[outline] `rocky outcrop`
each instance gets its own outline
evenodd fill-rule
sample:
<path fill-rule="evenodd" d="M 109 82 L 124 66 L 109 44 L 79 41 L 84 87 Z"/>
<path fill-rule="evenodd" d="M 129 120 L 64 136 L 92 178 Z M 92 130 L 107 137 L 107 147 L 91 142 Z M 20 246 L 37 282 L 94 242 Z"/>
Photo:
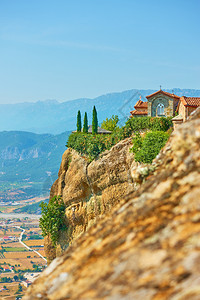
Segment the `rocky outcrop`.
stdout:
<path fill-rule="evenodd" d="M 193 119 L 181 125 L 173 134 L 169 142 L 157 160 L 155 173 L 136 191 L 126 196 L 121 196 L 121 201 L 118 207 L 100 220 L 70 246 L 63 256 L 56 258 L 34 283 L 29 289 L 24 299 L 28 300 L 41 299 L 110 299 L 134 299 L 157 300 L 161 299 L 180 300 L 198 300 L 200 293 L 200 242 L 200 120 L 193 115 Z M 97 178 L 93 178 L 97 190 L 100 185 Z"/>
<path fill-rule="evenodd" d="M 56 195 L 61 195 L 66 205 L 66 213 L 67 231 L 60 233 L 59 240 L 57 244 L 56 250 L 53 250 L 49 237 L 45 243 L 45 251 L 49 261 L 54 257 L 61 255 L 66 248 L 78 237 L 100 218 L 111 210 L 113 206 L 116 206 L 122 198 L 135 190 L 135 186 L 133 182 L 133 177 L 134 169 L 138 165 L 134 161 L 134 155 L 129 150 L 131 146 L 131 139 L 129 138 L 117 144 L 109 151 L 104 152 L 98 159 L 89 163 L 87 158 L 79 155 L 77 152 L 71 149 L 67 149 L 63 155 L 58 177 L 58 178 L 51 188 L 50 197 L 51 198 Z M 53 252 L 55 256 L 51 256 Z"/>

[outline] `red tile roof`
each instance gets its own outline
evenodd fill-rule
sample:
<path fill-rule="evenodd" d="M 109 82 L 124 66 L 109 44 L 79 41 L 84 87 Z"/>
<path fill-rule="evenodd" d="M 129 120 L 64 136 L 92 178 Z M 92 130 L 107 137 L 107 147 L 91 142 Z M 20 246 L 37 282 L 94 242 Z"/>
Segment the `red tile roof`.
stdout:
<path fill-rule="evenodd" d="M 186 106 L 189 106 L 196 107 L 200 106 L 200 97 L 190 97 L 182 96 L 181 99 L 182 103 Z"/>
<path fill-rule="evenodd" d="M 140 111 L 134 110 L 130 112 L 132 115 L 146 115 L 149 113 L 146 111 Z"/>
<path fill-rule="evenodd" d="M 180 99 L 180 97 L 174 94 L 169 93 L 162 90 L 160 90 L 150 95 L 146 96 L 147 99 L 150 98 L 155 95 L 161 93 L 174 98 L 179 99 Z"/>
<path fill-rule="evenodd" d="M 135 108 L 139 108 L 137 107 L 142 108 L 147 108 L 148 106 L 148 102 L 144 102 L 140 99 L 141 100 L 138 100 L 134 107 Z"/>

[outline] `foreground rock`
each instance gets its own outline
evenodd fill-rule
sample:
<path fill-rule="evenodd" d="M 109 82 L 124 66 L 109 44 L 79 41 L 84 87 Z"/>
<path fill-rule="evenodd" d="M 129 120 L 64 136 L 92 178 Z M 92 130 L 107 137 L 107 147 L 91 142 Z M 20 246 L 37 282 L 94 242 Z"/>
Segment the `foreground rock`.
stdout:
<path fill-rule="evenodd" d="M 107 299 L 111 300 L 130 299 L 158 300 L 162 299 L 179 300 L 198 300 L 200 293 L 200 118 L 194 119 L 184 124 L 175 132 L 156 162 L 157 168 L 154 175 L 149 178 L 138 190 L 127 197 L 123 197 L 119 207 L 103 218 L 72 244 L 62 257 L 56 258 L 28 290 L 24 300 L 41 299 Z"/>

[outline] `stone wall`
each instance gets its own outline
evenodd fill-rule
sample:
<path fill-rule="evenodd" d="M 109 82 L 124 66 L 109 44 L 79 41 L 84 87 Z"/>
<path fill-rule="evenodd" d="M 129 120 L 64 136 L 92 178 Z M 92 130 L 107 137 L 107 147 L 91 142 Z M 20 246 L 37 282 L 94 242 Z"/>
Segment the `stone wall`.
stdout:
<path fill-rule="evenodd" d="M 179 106 L 178 114 L 181 114 L 183 118 L 184 123 L 186 119 L 186 108 L 183 104 L 181 100 Z"/>
<path fill-rule="evenodd" d="M 156 95 L 153 97 L 148 99 L 148 116 L 157 117 L 157 107 L 159 103 L 163 104 L 164 106 L 164 115 L 167 117 L 173 116 L 174 112 L 174 103 L 173 98 L 171 98 L 165 95 Z"/>
<path fill-rule="evenodd" d="M 179 109 L 178 113 L 182 115 L 184 123 L 186 121 L 189 116 L 190 116 L 192 112 L 196 110 L 196 107 L 189 107 L 183 106 L 185 105 L 181 102 L 183 101 L 180 101 Z"/>

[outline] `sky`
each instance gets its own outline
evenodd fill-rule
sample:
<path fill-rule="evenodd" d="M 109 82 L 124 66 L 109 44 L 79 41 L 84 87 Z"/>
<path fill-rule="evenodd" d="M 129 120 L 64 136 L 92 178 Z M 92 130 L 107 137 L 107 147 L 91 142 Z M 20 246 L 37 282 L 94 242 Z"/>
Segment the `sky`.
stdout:
<path fill-rule="evenodd" d="M 172 88 L 189 88 L 200 89 L 200 16 L 200 0 L 106 0 L 36 0 L 0 0 L 0 103 L 34 102 L 49 99 L 55 99 L 62 101 L 85 97 L 93 98 L 103 94 L 133 89 L 159 89 L 161 84 L 163 89 Z"/>

